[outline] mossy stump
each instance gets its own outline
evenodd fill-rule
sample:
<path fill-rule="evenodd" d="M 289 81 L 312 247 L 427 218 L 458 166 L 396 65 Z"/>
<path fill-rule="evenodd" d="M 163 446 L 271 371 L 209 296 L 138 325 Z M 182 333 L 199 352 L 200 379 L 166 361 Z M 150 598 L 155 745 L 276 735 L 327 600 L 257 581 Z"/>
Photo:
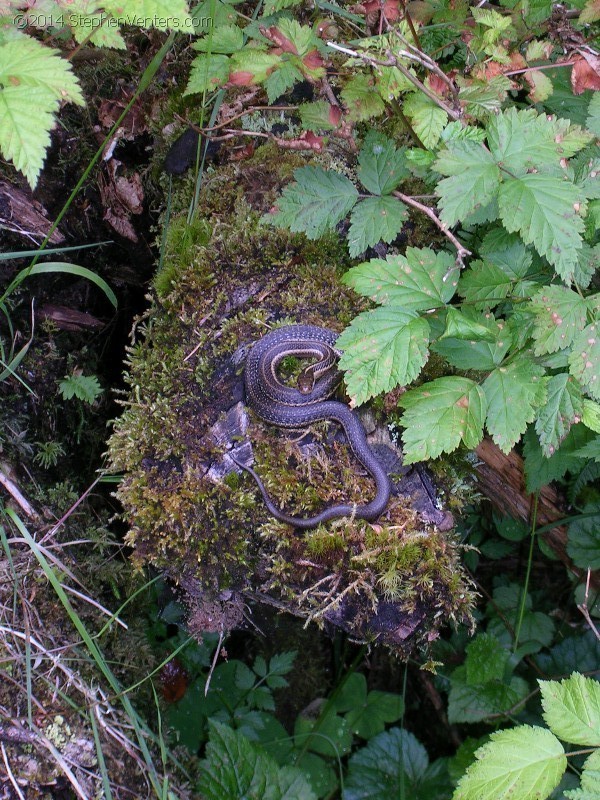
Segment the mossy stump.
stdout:
<path fill-rule="evenodd" d="M 151 309 L 137 324 L 137 341 L 128 354 L 128 390 L 108 448 L 112 468 L 125 474 L 118 491 L 130 527 L 128 539 L 136 566 L 153 565 L 181 587 L 189 612 L 191 631 L 226 631 L 243 625 L 252 601 L 257 600 L 317 622 L 341 627 L 358 640 L 380 640 L 403 654 L 434 639 L 440 626 L 450 620 L 469 622 L 472 594 L 459 562 L 456 542 L 446 530 L 448 517 L 431 506 L 420 514 L 410 496 L 418 495 L 418 475 L 403 468 L 388 446 L 392 477 L 402 477 L 384 515 L 375 523 L 342 518 L 303 534 L 269 516 L 255 483 L 225 456 L 232 446 L 251 448 L 255 467 L 272 496 L 290 513 L 305 517 L 333 503 L 367 501 L 375 491 L 333 423 L 314 426 L 302 440 L 266 425 L 244 409 L 242 371 L 246 349 L 275 324 L 307 323 L 341 330 L 365 305 L 340 279 L 348 264 L 345 245 L 335 233 L 316 242 L 261 224 L 261 217 L 272 205 L 282 182 L 299 162 L 297 154 L 278 160 L 267 146 L 247 163 L 228 165 L 206 177 L 200 204 L 204 215 L 187 226 L 183 217 L 170 223 L 164 270 L 157 275 Z"/>

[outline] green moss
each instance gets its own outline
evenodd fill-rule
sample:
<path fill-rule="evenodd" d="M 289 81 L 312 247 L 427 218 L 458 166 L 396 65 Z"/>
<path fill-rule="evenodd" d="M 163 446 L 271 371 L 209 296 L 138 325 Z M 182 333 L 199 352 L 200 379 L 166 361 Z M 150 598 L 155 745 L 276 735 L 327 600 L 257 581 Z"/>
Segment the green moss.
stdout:
<path fill-rule="evenodd" d="M 313 243 L 300 234 L 277 230 L 261 221 L 301 159 L 296 153 L 282 155 L 270 146 L 259 148 L 252 159 L 205 175 L 199 205 L 204 214 L 187 227 L 182 209 L 176 208 L 166 239 L 165 266 L 155 281 L 156 299 L 147 317 L 137 325 L 141 340 L 129 353 L 125 411 L 115 425 L 109 451 L 112 467 L 127 474 L 117 492 L 130 523 L 128 541 L 134 548 L 134 562 L 140 566 L 150 563 L 172 576 L 214 592 L 227 588 L 265 593 L 304 617 L 320 620 L 346 597 L 359 603 L 363 622 L 376 610 L 378 595 L 393 599 L 406 609 L 425 608 L 424 640 L 448 616 L 468 616 L 467 589 L 451 539 L 423 529 L 413 512 L 397 500 L 390 504 L 383 527 L 345 518 L 301 535 L 269 515 L 252 477 L 230 473 L 221 484 L 210 481 L 206 471 L 222 462 L 223 449 L 209 433 L 242 395 L 239 352 L 272 326 L 302 321 L 339 330 L 368 305 L 338 280 L 349 264 L 346 245 L 334 232 Z M 372 480 L 362 475 L 347 444 L 331 440 L 329 424 L 314 425 L 310 432 L 318 455 L 308 459 L 291 437 L 262 423 L 251 414 L 247 436 L 252 444 L 256 468 L 274 501 L 296 516 L 310 515 L 330 504 L 346 502 L 362 503 L 375 492 Z"/>

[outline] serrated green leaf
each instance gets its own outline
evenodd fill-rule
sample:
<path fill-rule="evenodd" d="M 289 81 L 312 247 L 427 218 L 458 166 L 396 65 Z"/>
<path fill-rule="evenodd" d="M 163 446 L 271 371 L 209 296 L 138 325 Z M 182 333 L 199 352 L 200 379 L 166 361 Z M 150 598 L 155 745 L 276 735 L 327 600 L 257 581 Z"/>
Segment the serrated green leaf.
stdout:
<path fill-rule="evenodd" d="M 564 476 L 567 471 L 578 472 L 581 468 L 581 462 L 576 455 L 577 451 L 588 443 L 593 436 L 591 431 L 581 424 L 572 426 L 567 436 L 563 441 L 560 448 L 549 458 L 545 457 L 537 436 L 532 426 L 528 429 L 523 439 L 524 447 L 526 486 L 528 493 L 533 493 L 545 485 Z"/>
<path fill-rule="evenodd" d="M 496 161 L 510 166 L 510 175 L 521 177 L 525 175 L 528 170 L 558 167 L 562 158 L 567 158 L 573 155 L 589 141 L 591 136 L 576 126 L 571 126 L 570 121 L 539 115 L 534 109 L 517 110 L 513 107 L 490 119 L 488 127 L 488 142 L 491 153 Z"/>
<path fill-rule="evenodd" d="M 212 54 L 232 54 L 241 49 L 244 43 L 244 35 L 241 29 L 237 25 L 228 24 L 215 27 L 212 36 L 208 36 L 197 39 L 192 45 L 193 49 L 203 52 L 209 52 Z"/>
<path fill-rule="evenodd" d="M 462 273 L 457 290 L 462 297 L 477 310 L 491 309 L 503 301 L 511 290 L 513 284 L 511 280 L 501 268 L 489 261 L 476 260 L 471 263 L 468 269 Z"/>
<path fill-rule="evenodd" d="M 274 675 L 285 676 L 291 671 L 297 655 L 297 651 L 287 651 L 274 655 L 269 662 L 269 674 Z"/>
<path fill-rule="evenodd" d="M 392 196 L 384 196 L 380 197 L 368 197 L 354 205 L 350 218 L 351 223 L 348 235 L 348 242 L 349 252 L 352 257 L 356 257 L 362 254 L 367 248 L 375 245 L 381 241 L 390 243 L 395 239 L 408 215 L 408 212 L 405 205 Z"/>
<path fill-rule="evenodd" d="M 355 405 L 360 405 L 381 392 L 390 391 L 398 385 L 403 385 L 414 380 L 427 360 L 429 327 L 426 320 L 403 308 L 392 306 L 386 306 L 360 314 L 338 338 L 336 346 L 344 350 L 339 363 L 345 374 L 346 388 Z"/>
<path fill-rule="evenodd" d="M 403 105 L 403 112 L 411 121 L 414 130 L 426 149 L 433 149 L 438 142 L 448 120 L 447 113 L 421 92 L 416 92 L 408 95 Z"/>
<path fill-rule="evenodd" d="M 405 393 L 398 402 L 406 409 L 400 421 L 405 429 L 403 437 L 406 464 L 430 458 L 435 458 L 443 452 L 450 452 L 457 448 L 461 443 L 470 448 L 477 447 L 483 436 L 483 425 L 487 409 L 487 402 L 483 390 L 473 381 L 466 378 L 452 376 L 437 379 Z"/>
<path fill-rule="evenodd" d="M 600 800 L 600 751 L 596 750 L 586 759 L 581 776 L 581 788 L 577 789 L 564 791 L 564 795 L 570 800 Z"/>
<path fill-rule="evenodd" d="M 584 228 L 584 223 L 576 208 L 581 209 L 582 199 L 576 187 L 571 183 L 556 176 L 539 173 L 527 173 L 518 178 L 508 178 L 500 185 L 499 198 L 500 217 L 509 232 L 518 232 L 526 243 L 532 243 L 540 254 L 544 255 L 566 282 L 570 281 L 578 256 L 577 250 L 582 246 L 581 234 Z"/>
<path fill-rule="evenodd" d="M 448 719 L 451 724 L 481 722 L 489 718 L 495 719 L 496 715 L 504 713 L 519 703 L 529 692 L 528 684 L 522 679 L 518 677 L 512 677 L 506 682 L 495 680 L 473 684 L 467 682 L 466 664 L 453 671 L 451 678 L 451 686 L 448 699 Z"/>
<path fill-rule="evenodd" d="M 358 178 L 366 189 L 374 195 L 386 195 L 393 191 L 398 185 L 403 180 L 410 174 L 407 166 L 406 157 L 404 149 L 397 150 L 392 141 L 383 135 L 371 130 L 365 139 L 359 154 Z"/>
<path fill-rule="evenodd" d="M 231 65 L 231 61 L 228 56 L 220 54 L 201 54 L 194 59 L 188 84 L 184 92 L 184 96 L 197 93 L 201 93 L 213 91 L 227 82 L 229 76 Z"/>
<path fill-rule="evenodd" d="M 547 396 L 546 403 L 538 410 L 535 426 L 544 455 L 549 458 L 557 449 L 574 423 L 580 420 L 583 412 L 583 400 L 580 387 L 567 373 L 563 372 L 550 377 L 547 384 Z"/>
<path fill-rule="evenodd" d="M 600 569 L 600 504 L 588 504 L 583 509 L 585 513 L 598 512 L 594 516 L 580 518 L 569 525 L 568 533 L 567 552 L 575 564 L 583 569 Z M 594 444 L 598 437 L 590 443 Z"/>
<path fill-rule="evenodd" d="M 545 800 L 558 784 L 567 766 L 567 761 L 561 744 L 551 732 L 543 728 L 531 726 L 520 726 L 491 734 L 489 742 L 477 751 L 475 762 L 460 781 L 453 796 L 453 800 L 506 800 L 516 796 L 521 800 Z"/>
<path fill-rule="evenodd" d="M 267 77 L 264 83 L 267 91 L 268 101 L 272 104 L 283 94 L 297 82 L 303 80 L 303 76 L 299 69 L 294 64 L 289 61 L 281 61 L 279 67 L 271 72 Z"/>
<path fill-rule="evenodd" d="M 398 98 L 401 93 L 413 88 L 414 84 L 395 66 L 379 66 L 375 75 L 375 80 L 377 89 L 383 100 L 388 101 Z"/>
<path fill-rule="evenodd" d="M 277 22 L 276 28 L 287 38 L 295 48 L 298 56 L 303 56 L 313 50 L 318 46 L 320 41 L 311 27 L 305 25 L 301 25 L 296 19 L 291 18 L 281 17 Z"/>
<path fill-rule="evenodd" d="M 583 399 L 583 408 L 581 420 L 584 425 L 595 432 L 600 434 L 600 405 L 589 399 Z"/>
<path fill-rule="evenodd" d="M 596 400 L 600 400 L 600 381 L 599 377 L 600 367 L 600 338 L 598 334 L 599 323 L 594 323 L 589 325 L 578 335 L 573 343 L 572 350 L 569 360 L 570 372 L 579 380 L 586 391 Z"/>
<path fill-rule="evenodd" d="M 544 370 L 526 357 L 521 356 L 507 365 L 496 368 L 484 382 L 483 387 L 487 400 L 488 410 L 486 421 L 486 426 L 494 441 L 504 453 L 508 453 L 524 432 L 528 424 L 534 419 L 536 410 L 546 399 L 546 383 L 543 379 Z"/>
<path fill-rule="evenodd" d="M 535 313 L 535 321 L 533 335 L 535 341 L 534 350 L 535 354 L 539 356 L 569 347 L 577 336 L 583 329 L 586 323 L 587 307 L 586 300 L 577 293 L 563 286 L 549 285 L 541 289 L 532 297 L 529 308 Z"/>
<path fill-rule="evenodd" d="M 586 127 L 595 135 L 600 137 L 600 94 L 596 91 L 592 96 L 588 108 L 588 113 L 586 123 Z"/>
<path fill-rule="evenodd" d="M 439 765 L 434 764 L 430 765 L 426 750 L 412 734 L 398 728 L 393 728 L 374 737 L 368 744 L 353 755 L 349 761 L 348 774 L 344 787 L 343 800 L 384 800 L 404 796 L 419 800 L 441 800 L 448 795 L 449 788 L 447 777 L 440 774 Z"/>
<path fill-rule="evenodd" d="M 222 800 L 227 797 L 232 798 L 261 798 L 261 800 L 316 800 L 316 796 L 301 771 L 294 767 L 278 767 L 275 761 L 260 748 L 251 743 L 244 735 L 218 722 L 209 721 L 210 737 L 206 749 L 206 757 L 200 764 L 200 772 L 197 788 L 205 800 Z"/>
<path fill-rule="evenodd" d="M 306 166 L 294 171 L 295 182 L 285 187 L 278 201 L 278 212 L 270 219 L 273 223 L 282 227 L 287 227 L 293 232 L 304 232 L 311 239 L 317 239 L 327 230 L 332 228 L 348 214 L 358 198 L 358 192 L 352 182 L 344 176 L 334 172 L 328 172 L 320 167 Z"/>
<path fill-rule="evenodd" d="M 24 91 L 27 87 L 42 89 L 59 102 L 67 101 L 84 106 L 84 100 L 77 78 L 74 74 L 69 63 L 59 55 L 59 51 L 47 47 L 27 36 L 23 36 L 18 39 L 6 43 L 0 46 L 0 86 L 15 88 L 21 87 Z M 43 108 L 49 107 L 44 103 Z"/>
<path fill-rule="evenodd" d="M 403 715 L 404 705 L 401 695 L 374 690 L 367 694 L 364 702 L 355 704 L 346 714 L 345 718 L 353 734 L 367 740 L 382 732 L 385 728 L 386 723 L 395 722 Z"/>
<path fill-rule="evenodd" d="M 600 642 L 591 630 L 588 629 L 581 633 L 576 633 L 567 637 L 552 647 L 549 652 L 537 654 L 535 661 L 545 675 L 567 675 L 576 671 L 586 672 L 596 670 L 600 661 Z"/>
<path fill-rule="evenodd" d="M 0 150 L 5 158 L 12 161 L 15 167 L 25 175 L 30 186 L 34 188 L 41 170 L 47 149 L 50 143 L 50 130 L 54 124 L 54 112 L 57 108 L 56 100 L 43 89 L 17 86 L 8 86 L 0 90 Z"/>
<path fill-rule="evenodd" d="M 341 93 L 344 102 L 348 109 L 349 118 L 353 121 L 363 121 L 382 114 L 385 108 L 384 103 L 379 93 L 375 90 L 373 78 L 367 75 L 359 74 L 346 83 Z"/>
<path fill-rule="evenodd" d="M 113 23 L 115 18 L 109 17 L 107 22 L 107 13 L 88 14 L 80 12 L 76 13 L 70 12 L 68 19 L 68 23 L 74 38 L 78 43 L 89 42 L 99 47 L 106 47 L 116 49 L 126 49 L 126 44 L 117 27 Z M 93 31 L 91 37 L 89 31 Z"/>
<path fill-rule="evenodd" d="M 542 697 L 543 715 L 546 722 L 554 734 L 564 741 L 585 746 L 600 746 L 600 683 L 592 678 L 588 678 L 578 673 L 574 673 L 570 677 L 559 682 L 538 680 Z"/>
<path fill-rule="evenodd" d="M 211 28 L 214 30 L 222 26 L 234 24 L 238 16 L 233 6 L 230 2 L 221 2 L 221 0 L 203 0 L 193 8 L 193 18 L 197 21 L 197 25 L 195 29 L 199 35 L 209 32 Z"/>
<path fill-rule="evenodd" d="M 269 16 L 285 8 L 293 7 L 299 5 L 303 0 L 265 0 L 264 7 L 264 16 Z"/>
<path fill-rule="evenodd" d="M 436 252 L 428 248 L 417 248 L 407 247 L 405 255 L 389 255 L 386 260 L 373 259 L 349 270 L 341 280 L 353 288 L 358 293 L 382 304 L 394 304 L 413 311 L 426 310 L 445 305 L 454 295 L 458 273 L 458 269 L 451 254 L 444 251 Z"/>
<path fill-rule="evenodd" d="M 497 339 L 499 332 L 498 326 L 494 319 L 489 320 L 482 314 L 467 308 L 463 312 L 451 306 L 447 311 L 446 318 L 446 325 L 445 330 L 440 339 L 451 338 L 469 341 L 475 340 L 492 342 Z"/>
<path fill-rule="evenodd" d="M 469 685 L 483 684 L 494 680 L 499 681 L 503 680 L 510 654 L 502 645 L 497 638 L 486 633 L 480 633 L 467 645 L 465 665 L 466 669 L 466 680 Z"/>
<path fill-rule="evenodd" d="M 103 0 L 102 6 L 116 18 L 121 24 L 134 25 L 144 28 L 154 27 L 163 30 L 181 30 L 190 33 L 193 29 L 185 0 L 136 0 L 133 13 L 128 6 L 128 13 L 124 13 L 124 5 L 123 0 Z"/>
<path fill-rule="evenodd" d="M 513 233 L 508 233 L 503 227 L 496 227 L 486 233 L 480 248 L 481 255 L 485 257 L 485 261 L 490 262 L 501 269 L 512 281 L 527 277 L 532 265 L 532 255 L 519 236 Z"/>
<path fill-rule="evenodd" d="M 441 339 L 432 344 L 431 349 L 446 359 L 450 364 L 458 369 L 467 370 L 489 371 L 494 369 L 501 364 L 512 344 L 512 338 L 505 326 L 504 329 L 494 342 L 483 341 L 467 341 L 459 339 L 447 338 Z"/>
<path fill-rule="evenodd" d="M 511 87 L 510 81 L 504 75 L 498 75 L 488 81 L 482 82 L 476 81 L 465 86 L 461 86 L 459 90 L 459 100 L 464 107 L 467 114 L 478 119 L 487 119 L 491 113 L 498 113 Z"/>
<path fill-rule="evenodd" d="M 92 405 L 103 391 L 96 376 L 85 376 L 77 374 L 71 374 L 59 382 L 59 389 L 63 398 L 67 400 L 76 398 L 88 404 Z"/>
<path fill-rule="evenodd" d="M 478 143 L 470 141 L 456 141 L 448 149 L 441 152 L 434 166 L 437 171 L 448 176 L 438 183 L 436 193 L 440 198 L 439 205 L 441 209 L 440 218 L 448 225 L 453 225 L 468 218 L 473 213 L 489 206 L 497 195 L 500 183 L 500 170 L 488 150 Z"/>
<path fill-rule="evenodd" d="M 249 84 L 259 84 L 264 82 L 272 71 L 280 65 L 281 61 L 281 55 L 271 52 L 267 52 L 257 47 L 250 48 L 246 47 L 231 56 L 230 63 L 230 77 L 233 81 L 233 76 L 242 74 L 252 76 L 245 82 Z"/>
<path fill-rule="evenodd" d="M 302 127 L 307 130 L 313 131 L 330 130 L 336 128 L 334 121 L 337 109 L 325 101 L 317 101 L 310 103 L 303 103 L 298 107 L 298 111 L 301 121 Z"/>

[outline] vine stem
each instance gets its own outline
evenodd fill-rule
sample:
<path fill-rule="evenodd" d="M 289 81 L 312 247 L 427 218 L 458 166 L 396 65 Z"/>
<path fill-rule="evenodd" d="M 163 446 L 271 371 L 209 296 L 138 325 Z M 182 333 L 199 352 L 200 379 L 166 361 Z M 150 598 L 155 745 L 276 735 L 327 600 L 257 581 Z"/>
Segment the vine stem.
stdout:
<path fill-rule="evenodd" d="M 464 258 L 472 254 L 471 251 L 464 247 L 449 229 L 439 218 L 432 208 L 423 204 L 409 196 L 395 190 L 392 194 L 406 204 L 419 210 L 431 219 L 436 226 L 450 241 L 457 250 L 457 259 L 463 267 Z"/>

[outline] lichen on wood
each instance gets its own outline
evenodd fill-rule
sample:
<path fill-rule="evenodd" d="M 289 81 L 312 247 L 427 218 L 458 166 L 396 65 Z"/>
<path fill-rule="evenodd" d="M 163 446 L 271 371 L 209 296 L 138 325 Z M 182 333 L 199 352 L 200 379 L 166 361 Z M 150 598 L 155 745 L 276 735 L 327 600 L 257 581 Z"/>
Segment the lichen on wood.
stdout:
<path fill-rule="evenodd" d="M 358 639 L 379 639 L 404 652 L 435 637 L 441 624 L 449 620 L 470 621 L 472 591 L 460 567 L 457 544 L 452 535 L 425 521 L 405 495 L 394 496 L 381 519 L 373 523 L 345 518 L 302 534 L 269 516 L 254 482 L 227 459 L 226 450 L 243 442 L 252 449 L 255 465 L 267 488 L 288 513 L 305 516 L 337 502 L 363 503 L 375 493 L 373 483 L 362 471 L 334 424 L 316 424 L 302 440 L 266 425 L 244 409 L 242 375 L 244 355 L 253 342 L 277 324 L 306 323 L 341 330 L 366 304 L 339 281 L 349 264 L 345 245 L 334 232 L 315 242 L 260 222 L 301 157 L 291 153 L 282 158 L 267 145 L 242 164 L 230 164 L 205 176 L 200 204 L 203 216 L 187 226 L 182 215 L 169 225 L 163 271 L 156 278 L 151 308 L 137 326 L 137 341 L 129 351 L 127 366 L 129 386 L 122 399 L 125 411 L 115 424 L 109 447 L 112 468 L 125 474 L 118 491 L 130 527 L 128 537 L 136 566 L 154 565 L 183 588 L 196 626 L 221 630 L 241 624 L 246 601 L 259 600 L 319 622 L 340 626 Z M 433 514 L 442 529 L 443 512 Z M 391 471 L 406 473 L 400 462 Z"/>

